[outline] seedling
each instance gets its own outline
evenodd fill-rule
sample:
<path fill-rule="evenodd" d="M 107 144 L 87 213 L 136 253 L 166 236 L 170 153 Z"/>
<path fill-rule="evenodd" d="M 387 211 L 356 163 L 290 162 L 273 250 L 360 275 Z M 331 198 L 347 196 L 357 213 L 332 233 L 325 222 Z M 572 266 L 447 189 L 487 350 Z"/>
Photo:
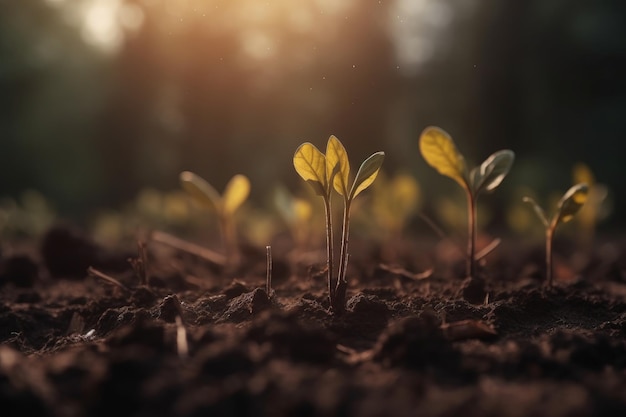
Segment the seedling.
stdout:
<path fill-rule="evenodd" d="M 218 217 L 222 243 L 225 250 L 228 263 L 237 263 L 239 255 L 237 244 L 237 239 L 234 216 L 236 211 L 246 200 L 250 191 L 250 183 L 247 177 L 240 174 L 233 176 L 226 186 L 222 196 L 209 183 L 195 173 L 189 171 L 185 171 L 180 174 L 180 181 L 183 188 L 197 201 L 204 206 L 216 211 Z"/>
<path fill-rule="evenodd" d="M 465 190 L 468 204 L 468 238 L 467 261 L 467 273 L 468 277 L 474 277 L 476 272 L 476 239 L 477 227 L 476 204 L 478 196 L 484 191 L 491 191 L 498 187 L 509 172 L 514 161 L 514 152 L 510 150 L 501 150 L 494 153 L 490 156 L 480 165 L 468 171 L 464 157 L 457 149 L 454 142 L 448 133 L 437 127 L 429 126 L 422 132 L 419 143 L 421 153 L 426 162 L 434 168 L 442 175 L 449 177 L 454 180 Z"/>
<path fill-rule="evenodd" d="M 299 146 L 294 155 L 293 162 L 296 170 L 300 176 L 312 186 L 315 192 L 323 198 L 325 210 L 327 247 L 327 277 L 330 303 L 332 312 L 340 315 L 345 309 L 347 282 L 345 278 L 349 256 L 348 251 L 350 212 L 352 203 L 355 197 L 372 184 L 378 174 L 384 159 L 384 152 L 376 152 L 366 159 L 361 165 L 351 185 L 349 185 L 350 167 L 347 153 L 342 143 L 334 136 L 330 136 L 327 143 L 326 154 L 321 153 L 313 144 L 306 142 Z M 331 196 L 333 188 L 343 197 L 344 207 L 340 256 L 337 277 L 336 281 L 333 277 L 334 265 L 334 258 Z"/>
<path fill-rule="evenodd" d="M 546 273 L 548 286 L 551 287 L 553 283 L 552 241 L 557 225 L 569 222 L 585 203 L 588 195 L 588 185 L 585 183 L 580 183 L 571 187 L 563 196 L 558 203 L 556 211 L 549 221 L 543 209 L 531 197 L 524 197 L 522 201 L 531 204 L 537 216 L 546 228 L 546 265 L 547 269 Z"/>

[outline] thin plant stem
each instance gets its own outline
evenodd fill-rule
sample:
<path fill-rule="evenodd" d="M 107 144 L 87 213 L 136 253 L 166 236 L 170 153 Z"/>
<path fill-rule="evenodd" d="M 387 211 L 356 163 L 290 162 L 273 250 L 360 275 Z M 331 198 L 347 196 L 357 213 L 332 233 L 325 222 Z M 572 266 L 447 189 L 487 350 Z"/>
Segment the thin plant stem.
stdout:
<path fill-rule="evenodd" d="M 468 238 L 467 261 L 467 276 L 474 278 L 476 270 L 475 263 L 476 232 L 476 208 L 475 204 L 476 202 L 475 198 L 472 193 L 468 189 L 467 193 L 468 207 Z"/>
<path fill-rule="evenodd" d="M 337 280 L 333 310 L 340 315 L 345 309 L 345 300 L 347 288 L 347 282 L 346 278 L 348 259 L 349 231 L 350 215 L 351 202 L 347 197 L 344 202 L 344 210 L 342 228 L 342 237 L 339 270 Z"/>
<path fill-rule="evenodd" d="M 324 202 L 326 219 L 326 227 L 327 249 L 327 276 L 329 295 L 329 301 L 332 309 L 334 297 L 333 274 L 333 263 L 334 265 L 333 254 L 334 250 L 333 243 L 332 215 L 330 196 L 324 198 Z"/>
<path fill-rule="evenodd" d="M 267 262 L 266 273 L 266 290 L 268 297 L 271 297 L 272 277 L 272 255 L 271 246 L 267 244 L 266 249 L 266 258 Z"/>
<path fill-rule="evenodd" d="M 546 233 L 546 277 L 549 287 L 552 287 L 553 283 L 553 272 L 552 251 L 552 247 L 554 231 L 555 228 L 551 226 L 547 228 Z"/>

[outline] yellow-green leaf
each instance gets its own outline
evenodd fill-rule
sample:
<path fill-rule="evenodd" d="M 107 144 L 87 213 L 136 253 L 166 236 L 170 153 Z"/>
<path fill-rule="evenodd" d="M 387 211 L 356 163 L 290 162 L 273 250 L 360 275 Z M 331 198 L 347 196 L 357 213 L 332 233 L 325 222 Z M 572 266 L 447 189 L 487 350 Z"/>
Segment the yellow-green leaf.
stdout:
<path fill-rule="evenodd" d="M 327 195 L 328 185 L 326 174 L 326 158 L 313 144 L 306 142 L 299 146 L 294 155 L 293 162 L 295 169 L 300 176 L 311 185 L 317 194 L 323 196 Z"/>
<path fill-rule="evenodd" d="M 576 213 L 577 213 L 587 200 L 589 188 L 586 183 L 580 183 L 571 187 L 564 195 L 558 203 L 558 210 L 555 216 L 554 225 L 561 223 L 565 223 L 571 220 Z"/>
<path fill-rule="evenodd" d="M 366 159 L 361 165 L 356 175 L 356 177 L 350 191 L 349 199 L 353 199 L 355 197 L 362 191 L 371 185 L 376 178 L 384 160 L 385 152 L 376 152 Z"/>
<path fill-rule="evenodd" d="M 221 199 L 219 193 L 206 181 L 195 173 L 188 171 L 184 171 L 178 176 L 182 187 L 185 190 L 197 201 L 205 206 L 219 210 L 221 203 Z"/>
<path fill-rule="evenodd" d="M 239 174 L 233 177 L 227 184 L 222 197 L 222 206 L 223 214 L 228 215 L 232 215 L 246 200 L 250 192 L 250 181 L 246 176 Z"/>
<path fill-rule="evenodd" d="M 457 149 L 454 142 L 447 132 L 437 127 L 432 126 L 427 128 L 421 133 L 419 144 L 422 155 L 426 162 L 438 171 L 442 175 L 450 177 L 457 182 L 464 188 L 468 188 L 466 169 L 464 158 Z"/>
<path fill-rule="evenodd" d="M 346 150 L 342 143 L 333 135 L 331 135 L 328 141 L 326 151 L 326 172 L 329 177 L 336 165 L 339 164 L 339 169 L 333 180 L 333 186 L 338 193 L 344 196 L 348 196 L 348 187 L 350 167 Z M 330 178 L 326 179 L 330 182 Z"/>

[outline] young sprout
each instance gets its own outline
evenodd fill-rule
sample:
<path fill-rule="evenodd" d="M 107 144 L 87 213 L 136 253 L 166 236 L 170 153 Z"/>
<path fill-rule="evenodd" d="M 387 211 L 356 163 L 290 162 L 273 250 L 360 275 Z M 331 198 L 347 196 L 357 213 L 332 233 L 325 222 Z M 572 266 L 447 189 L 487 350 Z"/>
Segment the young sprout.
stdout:
<path fill-rule="evenodd" d="M 222 196 L 209 183 L 195 173 L 189 171 L 185 171 L 180 174 L 180 182 L 182 187 L 197 201 L 204 206 L 215 210 L 217 214 L 218 218 L 222 242 L 229 263 L 237 264 L 239 255 L 237 244 L 237 239 L 234 216 L 236 211 L 246 200 L 250 191 L 250 183 L 247 177 L 240 174 L 233 176 L 226 186 Z"/>
<path fill-rule="evenodd" d="M 555 230 L 558 225 L 570 221 L 585 203 L 588 195 L 588 185 L 585 183 L 580 183 L 571 187 L 563 196 L 558 203 L 556 212 L 549 221 L 543 209 L 531 197 L 524 197 L 523 201 L 530 204 L 533 208 L 537 216 L 546 228 L 546 263 L 547 271 L 546 271 L 548 286 L 551 287 L 553 283 L 552 243 Z"/>
<path fill-rule="evenodd" d="M 334 136 L 329 137 L 325 155 L 313 145 L 307 142 L 299 146 L 294 155 L 293 162 L 297 173 L 312 186 L 316 193 L 324 199 L 326 223 L 327 253 L 327 277 L 330 303 L 332 312 L 340 315 L 345 309 L 345 302 L 347 286 L 346 275 L 348 260 L 349 225 L 351 204 L 356 196 L 372 184 L 378 173 L 384 159 L 384 152 L 376 152 L 366 159 L 361 165 L 351 186 L 349 182 L 350 168 L 347 153 L 342 143 Z M 333 187 L 343 198 L 344 202 L 341 247 L 337 279 L 333 279 L 334 261 L 332 214 L 331 197 Z"/>
<path fill-rule="evenodd" d="M 514 152 L 510 150 L 501 150 L 494 153 L 490 156 L 480 165 L 468 171 L 464 158 L 447 132 L 437 127 L 429 126 L 422 132 L 419 143 L 421 153 L 426 162 L 434 168 L 442 175 L 452 178 L 465 190 L 468 204 L 468 238 L 467 261 L 467 276 L 474 278 L 476 271 L 476 235 L 477 231 L 476 206 L 477 199 L 482 191 L 491 191 L 498 187 L 509 172 L 514 161 Z"/>

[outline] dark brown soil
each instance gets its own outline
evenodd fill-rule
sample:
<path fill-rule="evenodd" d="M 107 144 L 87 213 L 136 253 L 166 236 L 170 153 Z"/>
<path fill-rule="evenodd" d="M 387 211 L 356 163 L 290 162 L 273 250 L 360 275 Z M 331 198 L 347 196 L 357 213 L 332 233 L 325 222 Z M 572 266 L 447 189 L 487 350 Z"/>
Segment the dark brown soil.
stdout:
<path fill-rule="evenodd" d="M 55 229 L 35 248 L 5 250 L 0 265 L 0 415 L 7 416 L 398 416 L 626 416 L 626 270 L 620 245 L 609 242 L 594 247 L 585 259 L 566 244 L 557 245 L 557 281 L 554 289 L 543 288 L 542 247 L 524 249 L 511 242 L 495 250 L 475 280 L 463 279 L 463 259 L 441 259 L 442 245 L 402 242 L 394 252 L 354 242 L 349 273 L 350 283 L 347 313 L 339 317 L 329 314 L 323 263 L 294 262 L 279 245 L 274 248 L 273 294 L 265 292 L 265 250 L 244 249 L 244 264 L 232 272 L 196 257 L 155 243 L 148 244 L 147 286 L 142 284 L 126 259 L 136 253 L 110 253 L 69 230 Z M 85 272 L 90 265 L 120 281 L 118 287 Z"/>

